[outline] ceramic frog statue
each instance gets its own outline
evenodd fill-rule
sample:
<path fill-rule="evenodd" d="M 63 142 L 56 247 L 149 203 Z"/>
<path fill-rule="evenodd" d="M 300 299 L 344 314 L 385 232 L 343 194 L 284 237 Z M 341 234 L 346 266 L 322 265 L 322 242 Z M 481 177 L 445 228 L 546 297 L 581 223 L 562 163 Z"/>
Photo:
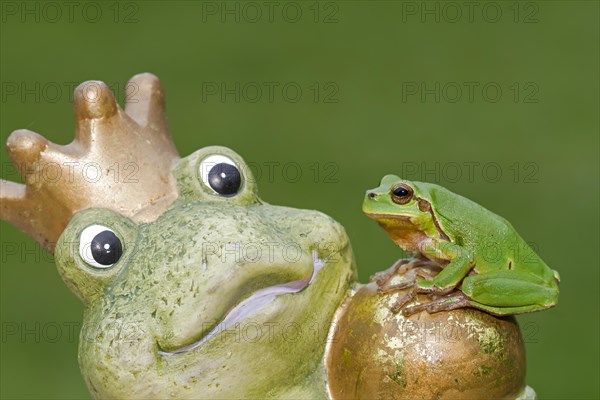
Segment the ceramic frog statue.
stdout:
<path fill-rule="evenodd" d="M 55 255 L 57 267 L 66 284 L 86 305 L 79 344 L 79 365 L 92 397 L 106 399 L 191 398 L 451 398 L 458 392 L 464 397 L 533 398 L 533 392 L 524 384 L 524 345 L 514 318 L 498 319 L 477 310 L 455 310 L 413 320 L 388 311 L 394 296 L 378 296 L 376 284 L 357 285 L 354 260 L 348 238 L 342 226 L 321 212 L 269 205 L 258 197 L 256 184 L 242 158 L 227 148 L 213 146 L 201 149 L 184 158 L 179 158 L 169 135 L 163 108 L 163 93 L 157 78 L 150 74 L 136 75 L 128 84 L 136 89 L 127 96 L 125 110 L 121 110 L 105 83 L 92 81 L 80 85 L 75 92 L 76 135 L 73 143 L 61 147 L 30 131 L 15 131 L 8 140 L 8 152 L 25 179 L 25 185 L 2 181 L 2 217 L 30 234 Z M 428 333 L 432 327 L 465 334 L 454 341 L 440 341 Z M 47 180 L 40 171 L 50 163 L 61 167 L 60 179 Z M 90 166 L 100 166 L 100 174 L 86 174 Z"/>
<path fill-rule="evenodd" d="M 308 378 L 315 370 L 314 345 L 325 342 L 332 315 L 348 290 L 354 271 L 348 239 L 341 226 L 322 213 L 267 205 L 258 198 L 255 186 L 241 158 L 230 150 L 219 147 L 207 147 L 181 160 L 174 169 L 181 195 L 155 222 L 140 225 L 118 214 L 102 209 L 87 209 L 76 214 L 59 240 L 56 249 L 58 269 L 70 288 L 88 305 L 80 345 L 80 363 L 89 387 L 97 398 L 194 398 L 200 393 L 208 398 L 262 397 L 268 395 L 279 397 L 292 393 L 298 397 L 317 398 L 324 390 L 324 380 L 313 384 Z M 287 347 L 287 357 L 276 356 L 282 347 Z M 219 376 L 225 371 L 230 372 L 228 380 Z M 284 374 L 293 378 L 286 382 L 280 379 Z"/>

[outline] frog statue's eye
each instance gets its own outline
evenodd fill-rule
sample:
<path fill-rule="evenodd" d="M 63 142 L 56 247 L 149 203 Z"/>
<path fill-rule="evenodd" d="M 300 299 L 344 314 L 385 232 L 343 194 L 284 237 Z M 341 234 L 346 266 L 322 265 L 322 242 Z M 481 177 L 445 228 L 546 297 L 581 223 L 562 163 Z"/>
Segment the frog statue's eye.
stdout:
<path fill-rule="evenodd" d="M 405 204 L 409 202 L 412 198 L 414 192 L 412 188 L 405 184 L 401 183 L 393 186 L 391 190 L 391 197 L 394 202 L 398 204 Z"/>
<path fill-rule="evenodd" d="M 241 185 L 242 178 L 240 171 L 234 161 L 227 157 L 222 155 L 212 155 L 205 158 L 200 164 L 199 173 L 203 183 L 214 192 L 220 195 L 229 197 L 236 195 Z"/>
<path fill-rule="evenodd" d="M 79 253 L 82 259 L 88 264 L 96 268 L 109 268 L 119 260 L 123 251 L 123 247 L 121 241 L 117 236 L 113 230 L 101 225 L 92 225 L 85 228 L 82 232 L 80 236 Z"/>

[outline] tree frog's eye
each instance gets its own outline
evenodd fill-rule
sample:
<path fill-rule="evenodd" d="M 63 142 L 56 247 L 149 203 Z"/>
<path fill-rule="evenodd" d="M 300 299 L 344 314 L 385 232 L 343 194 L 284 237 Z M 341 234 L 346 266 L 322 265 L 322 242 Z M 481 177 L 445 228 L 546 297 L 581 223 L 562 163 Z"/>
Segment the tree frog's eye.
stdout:
<path fill-rule="evenodd" d="M 109 268 L 119 260 L 123 251 L 123 247 L 121 241 L 111 229 L 101 225 L 92 225 L 85 228 L 82 232 L 80 236 L 79 253 L 82 259 L 88 264 L 96 268 Z"/>
<path fill-rule="evenodd" d="M 204 159 L 200 164 L 199 173 L 203 183 L 214 192 L 223 196 L 232 196 L 237 193 L 241 185 L 242 179 L 241 174 L 234 161 L 227 157 L 222 155 L 211 155 Z"/>
<path fill-rule="evenodd" d="M 414 193 L 412 188 L 405 184 L 401 183 L 393 186 L 391 190 L 391 196 L 393 201 L 398 204 L 405 204 L 409 202 L 412 198 Z"/>

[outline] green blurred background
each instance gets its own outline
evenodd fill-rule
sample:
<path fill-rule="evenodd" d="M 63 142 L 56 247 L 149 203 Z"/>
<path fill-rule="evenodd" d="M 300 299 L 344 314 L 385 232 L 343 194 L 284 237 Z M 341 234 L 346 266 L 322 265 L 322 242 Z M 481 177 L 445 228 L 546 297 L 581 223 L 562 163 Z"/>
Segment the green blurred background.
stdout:
<path fill-rule="evenodd" d="M 273 204 L 322 210 L 342 223 L 351 237 L 361 281 L 390 265 L 401 253 L 374 222 L 361 215 L 360 206 L 365 189 L 377 186 L 384 173 L 398 173 L 415 180 L 435 181 L 476 201 L 510 220 L 525 239 L 533 243 L 544 260 L 562 274 L 560 305 L 555 309 L 518 317 L 527 343 L 528 382 L 542 399 L 598 398 L 599 354 L 599 249 L 599 64 L 598 1 L 476 2 L 471 10 L 464 3 L 360 1 L 273 3 L 272 14 L 265 3 L 170 1 L 53 3 L 3 1 L 0 45 L 2 90 L 0 137 L 3 143 L 14 129 L 30 128 L 63 145 L 73 139 L 73 121 L 70 104 L 73 85 L 91 79 L 105 80 L 123 102 L 125 82 L 136 73 L 148 71 L 159 76 L 167 94 L 167 111 L 175 142 L 182 156 L 207 145 L 220 144 L 234 149 L 263 174 L 259 179 L 260 197 Z M 83 308 L 62 282 L 50 257 L 14 227 L 2 222 L 1 313 L 1 398 L 89 398 L 77 365 L 77 334 Z M 2 178 L 18 180 L 3 149 Z"/>

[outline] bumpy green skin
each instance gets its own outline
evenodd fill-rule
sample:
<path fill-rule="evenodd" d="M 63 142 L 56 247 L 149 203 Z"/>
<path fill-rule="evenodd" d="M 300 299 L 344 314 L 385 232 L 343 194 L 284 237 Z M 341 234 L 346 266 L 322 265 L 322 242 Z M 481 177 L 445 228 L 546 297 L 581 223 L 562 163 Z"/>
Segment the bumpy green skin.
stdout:
<path fill-rule="evenodd" d="M 57 267 L 68 286 L 85 304 L 84 324 L 80 339 L 79 360 L 83 376 L 94 398 L 111 398 L 327 398 L 322 359 L 331 318 L 355 279 L 355 265 L 348 239 L 341 225 L 320 212 L 267 205 L 258 198 L 255 184 L 243 160 L 231 150 L 220 147 L 207 147 L 179 161 L 174 170 L 180 194 L 177 200 L 155 222 L 140 225 L 107 210 L 89 209 L 76 214 L 59 240 L 56 251 Z M 278 295 L 260 307 L 238 325 L 222 331 L 198 347 L 175 354 L 167 354 L 199 340 L 243 300 L 259 289 L 311 277 L 315 254 L 324 265 L 311 283 L 301 292 Z M 78 251 L 81 231 L 92 224 L 102 224 L 114 230 L 124 245 L 123 257 L 109 269 L 95 269 L 84 262 Z M 198 176 L 199 163 L 211 154 L 223 154 L 235 161 L 242 171 L 243 185 L 236 197 L 224 197 L 211 193 Z M 235 251 L 234 243 L 240 244 L 242 251 Z"/>
<path fill-rule="evenodd" d="M 445 265 L 444 270 L 430 280 L 416 280 L 418 292 L 440 294 L 447 293 L 459 285 L 461 290 L 468 298 L 468 305 L 498 315 L 507 315 L 541 310 L 556 305 L 558 300 L 558 273 L 549 268 L 519 235 L 508 221 L 472 201 L 434 184 L 403 180 L 394 175 L 388 175 L 383 178 L 379 187 L 367 192 L 363 205 L 363 211 L 378 222 L 402 248 L 416 251 L 428 258 Z M 405 203 L 394 201 L 393 190 L 402 185 L 413 191 L 412 197 Z M 451 300 L 437 310 L 457 308 L 465 305 L 464 299 L 455 298 L 456 304 Z"/>

